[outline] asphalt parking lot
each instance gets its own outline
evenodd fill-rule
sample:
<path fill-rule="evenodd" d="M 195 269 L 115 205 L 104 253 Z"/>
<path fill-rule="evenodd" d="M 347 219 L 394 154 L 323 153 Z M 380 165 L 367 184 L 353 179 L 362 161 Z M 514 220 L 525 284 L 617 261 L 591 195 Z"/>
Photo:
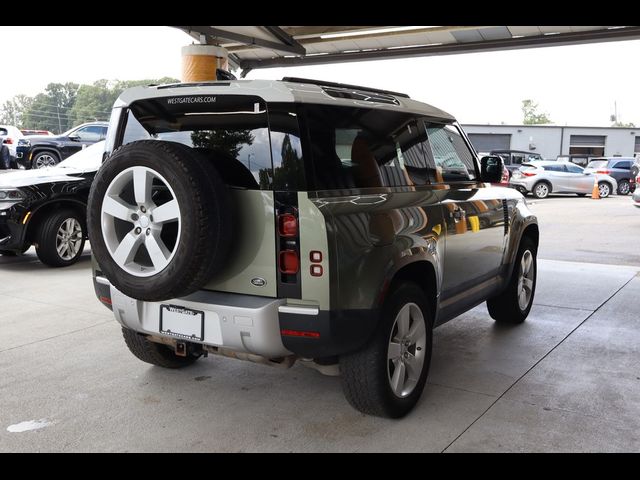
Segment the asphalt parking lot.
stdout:
<path fill-rule="evenodd" d="M 388 420 L 365 416 L 353 410 L 342 396 L 339 379 L 325 376 L 298 364 L 288 371 L 212 356 L 182 371 L 169 371 L 143 364 L 128 352 L 111 312 L 98 303 L 91 288 L 89 255 L 69 270 L 50 270 L 38 262 L 33 249 L 20 258 L 0 257 L 0 452 L 31 451 L 426 451 L 638 451 L 640 447 L 640 331 L 635 310 L 640 294 L 640 255 L 637 250 L 640 215 L 628 196 L 599 200 L 557 196 L 529 202 L 540 221 L 541 238 L 538 287 L 531 315 L 522 326 L 506 327 L 495 325 L 482 305 L 436 330 L 432 365 L 427 387 L 416 409 L 402 420 Z"/>

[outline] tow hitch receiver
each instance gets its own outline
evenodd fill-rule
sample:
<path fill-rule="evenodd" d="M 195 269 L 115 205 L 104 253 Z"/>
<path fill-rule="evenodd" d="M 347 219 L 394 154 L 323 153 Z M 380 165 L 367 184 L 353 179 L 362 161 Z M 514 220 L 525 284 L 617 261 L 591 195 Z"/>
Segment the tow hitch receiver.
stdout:
<path fill-rule="evenodd" d="M 187 355 L 187 346 L 185 342 L 176 342 L 175 349 L 175 353 L 177 356 L 186 357 Z"/>

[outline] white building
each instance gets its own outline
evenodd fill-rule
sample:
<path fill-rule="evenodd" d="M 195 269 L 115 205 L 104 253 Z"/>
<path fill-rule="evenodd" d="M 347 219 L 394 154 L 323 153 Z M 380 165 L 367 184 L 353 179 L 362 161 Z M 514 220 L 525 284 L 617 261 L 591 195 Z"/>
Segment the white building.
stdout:
<path fill-rule="evenodd" d="M 615 156 L 632 157 L 640 153 L 640 128 L 596 127 L 563 126 L 549 125 L 492 125 L 468 124 L 462 126 L 478 152 L 488 152 L 492 150 L 518 150 L 539 153 L 543 158 L 555 160 L 559 155 L 579 155 L 588 157 L 601 156 Z"/>

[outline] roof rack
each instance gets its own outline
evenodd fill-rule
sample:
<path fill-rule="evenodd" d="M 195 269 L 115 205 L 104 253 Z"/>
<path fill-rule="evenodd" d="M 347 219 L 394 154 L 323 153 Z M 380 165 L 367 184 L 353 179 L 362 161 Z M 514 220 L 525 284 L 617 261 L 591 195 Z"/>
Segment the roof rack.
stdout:
<path fill-rule="evenodd" d="M 319 80 L 294 77 L 283 77 L 282 81 L 294 83 L 306 83 L 321 86 L 350 89 L 358 90 L 368 92 L 386 94 L 399 97 L 410 98 L 407 94 L 385 90 L 366 87 L 354 85 L 331 82 L 323 81 Z"/>

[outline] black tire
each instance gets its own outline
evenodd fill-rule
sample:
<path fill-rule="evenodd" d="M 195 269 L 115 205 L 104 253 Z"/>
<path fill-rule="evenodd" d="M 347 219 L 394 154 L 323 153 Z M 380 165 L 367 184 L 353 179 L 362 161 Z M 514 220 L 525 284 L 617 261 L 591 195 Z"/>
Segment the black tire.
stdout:
<path fill-rule="evenodd" d="M 531 192 L 535 198 L 542 199 L 546 198 L 550 194 L 552 190 L 551 184 L 546 181 L 540 181 L 534 185 Z M 545 188 L 542 187 L 547 187 Z"/>
<path fill-rule="evenodd" d="M 86 231 L 85 220 L 79 212 L 72 209 L 64 209 L 59 211 L 53 212 L 49 216 L 42 220 L 38 227 L 36 235 L 36 253 L 41 262 L 48 266 L 56 268 L 69 266 L 77 262 L 83 252 L 85 243 Z M 64 251 L 60 254 L 57 249 L 57 241 L 58 234 L 64 223 L 69 219 L 73 219 L 79 224 L 81 231 L 81 238 L 78 251 L 73 255 L 68 255 L 72 252 Z M 67 256 L 70 258 L 63 258 Z"/>
<path fill-rule="evenodd" d="M 533 240 L 525 236 L 521 242 L 516 258 L 513 271 L 509 283 L 504 291 L 500 294 L 492 298 L 487 300 L 487 307 L 490 315 L 496 322 L 510 324 L 518 324 L 524 322 L 530 312 L 533 302 L 537 280 L 537 248 Z M 521 271 L 521 262 L 524 255 L 527 251 L 531 253 L 533 261 L 532 265 L 533 273 L 533 284 L 531 290 L 531 295 L 525 309 L 521 307 L 518 300 L 520 275 Z"/>
<path fill-rule="evenodd" d="M 0 250 L 0 255 L 11 257 L 17 256 L 18 254 L 18 252 L 2 250 Z"/>
<path fill-rule="evenodd" d="M 131 353 L 139 359 L 147 363 L 165 368 L 174 369 L 182 368 L 193 364 L 201 356 L 189 353 L 184 357 L 176 355 L 172 349 L 168 346 L 149 341 L 145 336 L 123 326 L 122 331 L 125 342 Z"/>
<path fill-rule="evenodd" d="M 160 301 L 185 296 L 199 289 L 221 269 L 230 249 L 232 225 L 231 204 L 228 191 L 214 167 L 204 164 L 202 156 L 183 145 L 170 142 L 145 140 L 131 143 L 119 148 L 102 167 L 97 174 L 91 189 L 88 206 L 88 224 L 92 251 L 100 266 L 103 273 L 115 287 L 128 296 L 145 301 Z M 140 166 L 154 170 L 167 180 L 175 194 L 179 208 L 189 214 L 181 215 L 181 234 L 177 242 L 174 255 L 165 268 L 153 275 L 142 277 L 133 275 L 122 268 L 110 254 L 101 231 L 102 204 L 109 186 L 117 175 L 129 168 Z"/>
<path fill-rule="evenodd" d="M 620 195 L 625 195 L 625 196 L 629 194 L 631 190 L 631 185 L 629 181 L 627 180 L 622 180 L 618 183 L 617 194 Z"/>
<path fill-rule="evenodd" d="M 60 158 L 56 153 L 48 151 L 43 151 L 36 154 L 33 158 L 31 162 L 31 168 L 36 169 L 43 167 L 38 167 L 38 163 L 43 159 L 50 157 L 53 161 L 55 166 L 60 162 Z"/>
<path fill-rule="evenodd" d="M 383 308 L 379 324 L 373 337 L 365 348 L 357 352 L 345 355 L 340 358 L 341 381 L 346 398 L 353 407 L 366 414 L 392 418 L 399 418 L 407 414 L 417 403 L 425 386 L 430 364 L 432 347 L 432 331 L 433 327 L 428 300 L 422 289 L 411 281 L 393 286 Z M 417 305 L 422 313 L 425 325 L 426 339 L 424 343 L 424 363 L 418 380 L 410 393 L 404 397 L 399 397 L 394 393 L 390 384 L 391 360 L 387 360 L 390 339 L 393 334 L 397 314 L 403 307 L 410 303 Z"/>
<path fill-rule="evenodd" d="M 600 198 L 607 198 L 610 196 L 613 189 L 611 184 L 605 181 L 602 181 L 598 183 L 598 185 Z"/>
<path fill-rule="evenodd" d="M 584 197 L 588 194 L 584 193 L 577 193 L 576 195 L 579 197 Z"/>

